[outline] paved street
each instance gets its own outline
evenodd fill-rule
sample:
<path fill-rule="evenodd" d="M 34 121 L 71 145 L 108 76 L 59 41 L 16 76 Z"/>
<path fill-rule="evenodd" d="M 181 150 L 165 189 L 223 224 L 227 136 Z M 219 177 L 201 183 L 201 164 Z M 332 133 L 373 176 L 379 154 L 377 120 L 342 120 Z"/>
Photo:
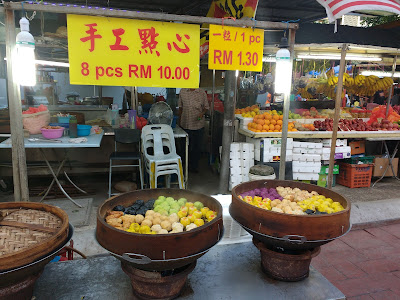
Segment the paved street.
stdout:
<path fill-rule="evenodd" d="M 341 239 L 332 242 L 322 247 L 321 254 L 312 260 L 312 265 L 330 281 L 334 285 L 344 293 L 348 299 L 355 300 L 380 299 L 385 300 L 400 299 L 400 224 L 394 224 L 375 228 L 360 230 L 353 230 Z"/>

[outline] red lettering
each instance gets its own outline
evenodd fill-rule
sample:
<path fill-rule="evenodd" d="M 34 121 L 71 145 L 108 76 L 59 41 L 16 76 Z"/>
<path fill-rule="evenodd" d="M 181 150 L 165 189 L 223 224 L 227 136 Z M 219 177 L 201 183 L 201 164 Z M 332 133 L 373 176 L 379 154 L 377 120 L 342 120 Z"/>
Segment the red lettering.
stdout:
<path fill-rule="evenodd" d="M 113 71 L 113 68 L 111 67 L 107 67 L 106 70 L 106 75 L 109 77 L 111 77 L 115 74 L 112 72 Z M 109 73 L 110 70 L 111 72 Z"/>
<path fill-rule="evenodd" d="M 142 78 L 151 78 L 151 65 L 148 65 L 145 70 L 145 66 L 141 65 L 140 68 L 141 79 Z"/>
<path fill-rule="evenodd" d="M 257 36 L 256 39 L 256 43 L 260 43 L 260 41 L 261 37 L 259 36 Z"/>
<path fill-rule="evenodd" d="M 122 77 L 123 73 L 122 72 L 122 68 L 118 67 L 116 68 L 115 69 L 115 76 L 119 78 L 120 77 Z"/>
<path fill-rule="evenodd" d="M 114 45 L 110 45 L 110 49 L 113 50 L 129 50 L 129 47 L 125 45 L 121 45 L 121 37 L 119 37 L 125 33 L 125 30 L 122 28 L 118 28 L 120 29 L 116 29 L 112 30 L 113 33 L 116 38 L 116 41 Z"/>
<path fill-rule="evenodd" d="M 228 64 L 232 65 L 232 50 L 231 52 L 230 50 L 228 55 L 227 53 L 224 49 L 224 54 L 223 58 L 224 64 Z"/>
<path fill-rule="evenodd" d="M 137 72 L 139 68 L 137 65 L 129 65 L 129 76 L 131 79 L 132 75 L 133 74 L 136 78 L 140 78 L 139 77 L 137 73 Z"/>
<path fill-rule="evenodd" d="M 89 64 L 87 62 L 83 62 L 81 65 L 82 68 L 81 73 L 84 76 L 88 76 L 90 72 L 88 68 L 89 68 Z"/>
<path fill-rule="evenodd" d="M 98 78 L 104 76 L 104 68 L 100 66 L 96 66 L 96 80 L 100 79 Z"/>
<path fill-rule="evenodd" d="M 89 35 L 86 37 L 80 38 L 81 41 L 84 42 L 90 41 L 90 46 L 89 50 L 90 52 L 94 51 L 95 47 L 95 39 L 101 39 L 102 37 L 102 36 L 98 34 L 94 34 L 98 31 L 97 30 L 95 27 L 97 27 L 97 23 L 93 23 L 89 24 L 84 24 L 90 28 L 85 32 Z"/>
<path fill-rule="evenodd" d="M 254 41 L 255 43 L 255 36 L 251 35 L 249 41 L 249 45 L 251 45 Z"/>
<path fill-rule="evenodd" d="M 216 60 L 218 60 L 219 64 L 222 64 L 221 60 L 221 56 L 222 54 L 220 50 L 214 50 L 214 64 L 216 64 Z"/>

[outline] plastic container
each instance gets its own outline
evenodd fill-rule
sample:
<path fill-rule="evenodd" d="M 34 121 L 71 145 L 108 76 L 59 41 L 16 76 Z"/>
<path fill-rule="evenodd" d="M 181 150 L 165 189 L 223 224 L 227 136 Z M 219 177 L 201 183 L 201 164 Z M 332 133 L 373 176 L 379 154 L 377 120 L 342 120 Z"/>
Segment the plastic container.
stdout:
<path fill-rule="evenodd" d="M 337 183 L 350 188 L 370 187 L 372 175 L 373 168 L 373 164 L 361 164 L 359 165 L 357 164 L 339 163 L 340 172 L 337 178 Z"/>
<path fill-rule="evenodd" d="M 92 126 L 90 125 L 77 125 L 77 133 L 78 137 L 81 137 L 90 135 L 90 133 Z"/>
<path fill-rule="evenodd" d="M 71 117 L 72 116 L 62 116 L 64 117 L 59 116 L 57 117 L 58 123 L 69 123 L 69 121 Z"/>
<path fill-rule="evenodd" d="M 55 129 L 51 129 L 41 128 L 41 131 L 44 138 L 49 139 L 55 139 L 59 138 L 63 136 L 63 133 L 65 129 L 64 127 L 60 127 L 62 128 Z"/>
<path fill-rule="evenodd" d="M 66 128 L 69 128 L 69 123 L 49 123 L 49 126 L 58 126 Z"/>
<path fill-rule="evenodd" d="M 72 138 L 76 138 L 78 137 L 77 132 L 77 120 L 75 116 L 71 116 L 70 120 L 69 121 L 69 137 Z"/>

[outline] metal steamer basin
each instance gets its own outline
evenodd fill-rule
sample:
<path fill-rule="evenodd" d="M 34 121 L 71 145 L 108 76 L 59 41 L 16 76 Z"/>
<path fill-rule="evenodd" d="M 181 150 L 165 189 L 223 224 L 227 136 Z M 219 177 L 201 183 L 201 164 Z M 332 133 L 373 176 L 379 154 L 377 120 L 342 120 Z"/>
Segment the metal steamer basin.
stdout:
<path fill-rule="evenodd" d="M 193 263 L 222 239 L 223 233 L 222 207 L 218 201 L 211 197 L 198 193 L 186 190 L 178 189 L 146 189 L 125 193 L 111 198 L 105 201 L 99 208 L 97 218 L 96 238 L 100 245 L 106 249 L 123 263 L 144 271 L 163 271 L 175 269 L 183 267 Z M 175 199 L 184 198 L 191 202 L 199 201 L 212 210 L 217 211 L 217 217 L 213 220 L 200 227 L 187 232 L 157 235 L 138 234 L 119 230 L 106 223 L 105 218 L 107 212 L 113 209 L 116 205 L 130 206 L 137 200 L 142 200 L 145 202 L 149 200 L 158 198 L 159 196 L 172 197 Z"/>
<path fill-rule="evenodd" d="M 257 240 L 272 248 L 284 250 L 292 250 L 297 251 L 313 249 L 327 243 L 344 235 L 351 230 L 350 217 L 350 203 L 341 195 L 328 189 L 314 185 L 298 182 L 282 180 L 259 180 L 243 183 L 233 188 L 232 193 L 232 201 L 229 210 L 231 216 L 236 221 Z M 331 214 L 311 215 L 293 215 L 270 211 L 253 206 L 238 198 L 239 195 L 250 190 L 264 188 L 275 188 L 280 186 L 285 187 L 298 188 L 302 190 L 315 191 L 322 195 L 340 203 L 344 207 L 343 211 Z"/>

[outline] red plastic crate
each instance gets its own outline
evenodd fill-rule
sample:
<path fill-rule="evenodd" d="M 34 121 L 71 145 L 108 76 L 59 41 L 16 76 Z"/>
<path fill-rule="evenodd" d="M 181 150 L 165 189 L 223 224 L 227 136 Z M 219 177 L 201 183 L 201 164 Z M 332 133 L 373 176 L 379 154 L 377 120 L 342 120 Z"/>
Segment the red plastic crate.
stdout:
<path fill-rule="evenodd" d="M 339 169 L 340 171 L 337 178 L 337 183 L 350 188 L 370 187 L 373 167 L 373 164 L 355 164 L 339 163 Z"/>

